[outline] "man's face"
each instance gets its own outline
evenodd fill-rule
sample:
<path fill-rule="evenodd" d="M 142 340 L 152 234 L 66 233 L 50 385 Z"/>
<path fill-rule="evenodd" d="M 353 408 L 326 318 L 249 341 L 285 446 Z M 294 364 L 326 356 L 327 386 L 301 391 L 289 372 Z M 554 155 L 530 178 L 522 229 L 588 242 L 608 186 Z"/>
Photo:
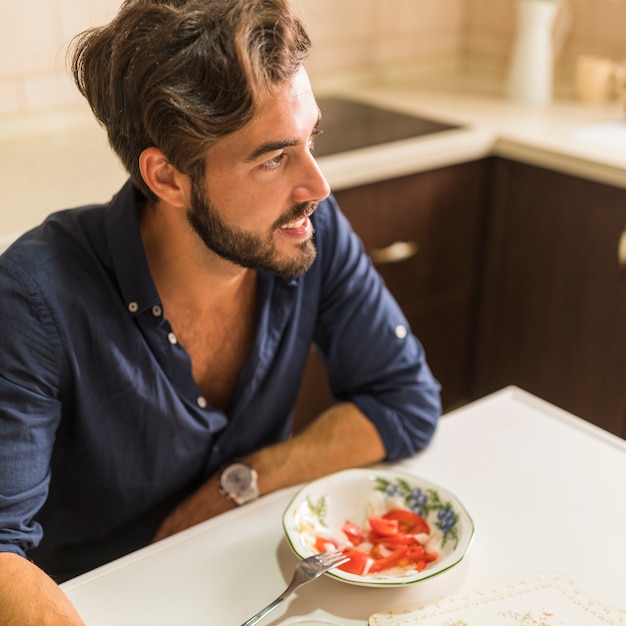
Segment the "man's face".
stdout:
<path fill-rule="evenodd" d="M 316 251 L 312 240 L 313 228 L 309 218 L 319 202 L 329 194 L 329 188 L 311 153 L 312 144 L 319 118 L 319 112 L 306 71 L 302 68 L 292 80 L 275 88 L 271 96 L 253 119 L 239 131 L 218 141 L 207 153 L 206 181 L 192 183 L 190 207 L 187 216 L 192 227 L 210 250 L 236 264 L 247 268 L 264 270 L 288 279 L 296 276 L 307 270 L 315 259 Z"/>

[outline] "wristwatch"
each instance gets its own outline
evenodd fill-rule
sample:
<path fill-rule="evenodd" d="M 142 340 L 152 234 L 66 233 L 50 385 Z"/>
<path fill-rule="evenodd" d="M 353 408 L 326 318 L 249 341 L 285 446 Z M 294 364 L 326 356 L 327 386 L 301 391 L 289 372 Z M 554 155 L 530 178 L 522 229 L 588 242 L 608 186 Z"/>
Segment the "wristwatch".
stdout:
<path fill-rule="evenodd" d="M 218 486 L 221 493 L 227 498 L 239 505 L 245 504 L 254 500 L 259 497 L 259 492 L 257 482 L 257 472 L 249 465 L 241 461 L 234 461 L 223 467 L 218 478 Z"/>

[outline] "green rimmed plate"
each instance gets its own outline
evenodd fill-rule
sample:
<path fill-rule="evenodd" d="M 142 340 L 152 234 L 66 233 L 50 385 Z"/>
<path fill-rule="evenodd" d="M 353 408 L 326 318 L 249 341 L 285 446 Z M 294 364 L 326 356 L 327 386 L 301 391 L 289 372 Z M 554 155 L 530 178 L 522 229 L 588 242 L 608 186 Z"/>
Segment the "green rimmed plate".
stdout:
<path fill-rule="evenodd" d="M 409 568 L 362 576 L 336 569 L 326 575 L 348 583 L 374 587 L 388 587 L 412 584 L 445 572 L 459 563 L 468 551 L 474 535 L 474 524 L 466 509 L 455 495 L 443 488 L 410 473 L 388 469 L 352 469 L 333 474 L 305 485 L 295 494 L 283 514 L 283 528 L 290 546 L 297 556 L 305 558 L 315 553 L 315 539 L 321 534 L 330 538 L 342 536 L 341 529 L 346 519 L 363 526 L 368 517 L 385 509 L 402 507 L 415 511 L 428 520 L 433 537 L 429 543 L 439 554 L 439 560 L 430 564 L 421 572 Z"/>

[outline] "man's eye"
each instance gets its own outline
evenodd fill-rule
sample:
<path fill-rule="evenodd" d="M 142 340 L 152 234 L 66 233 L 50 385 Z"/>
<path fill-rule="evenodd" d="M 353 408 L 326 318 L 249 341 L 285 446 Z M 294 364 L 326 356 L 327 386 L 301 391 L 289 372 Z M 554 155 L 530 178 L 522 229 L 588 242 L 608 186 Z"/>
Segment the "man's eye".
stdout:
<path fill-rule="evenodd" d="M 281 163 L 285 156 L 286 156 L 284 152 L 278 155 L 272 159 L 263 163 L 261 167 L 264 169 L 269 169 L 269 170 L 277 168 Z"/>

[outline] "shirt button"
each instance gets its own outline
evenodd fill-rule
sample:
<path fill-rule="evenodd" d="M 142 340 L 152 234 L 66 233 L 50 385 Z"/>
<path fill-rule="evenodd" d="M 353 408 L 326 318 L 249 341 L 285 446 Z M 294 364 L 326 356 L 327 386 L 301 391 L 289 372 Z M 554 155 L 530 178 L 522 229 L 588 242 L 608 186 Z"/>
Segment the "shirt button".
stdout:
<path fill-rule="evenodd" d="M 397 327 L 396 325 L 394 332 L 397 338 L 402 339 L 406 338 L 407 334 L 407 330 L 405 326 L 403 325 L 398 325 Z"/>
<path fill-rule="evenodd" d="M 154 305 L 152 308 L 152 312 L 154 317 L 160 317 L 162 313 L 162 309 L 161 306 L 157 305 Z"/>
<path fill-rule="evenodd" d="M 198 406 L 203 409 L 205 409 L 206 408 L 208 404 L 206 399 L 202 396 L 199 396 L 196 401 Z"/>
<path fill-rule="evenodd" d="M 169 334 L 168 332 L 168 341 L 173 345 L 177 344 L 177 338 L 174 332 L 170 332 Z"/>
<path fill-rule="evenodd" d="M 133 301 L 128 304 L 128 310 L 132 313 L 136 313 L 138 310 L 138 303 Z"/>

